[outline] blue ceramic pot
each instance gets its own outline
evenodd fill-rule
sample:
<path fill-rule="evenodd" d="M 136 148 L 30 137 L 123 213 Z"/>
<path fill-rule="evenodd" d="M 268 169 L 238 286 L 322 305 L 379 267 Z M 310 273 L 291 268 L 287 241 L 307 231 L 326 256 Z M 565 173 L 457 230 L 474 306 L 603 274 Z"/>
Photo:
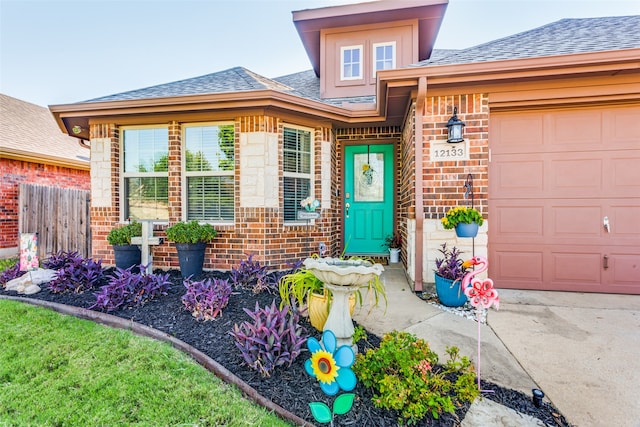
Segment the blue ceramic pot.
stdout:
<path fill-rule="evenodd" d="M 461 286 L 461 280 L 454 283 L 452 279 L 447 279 L 435 274 L 435 285 L 438 298 L 443 305 L 450 307 L 461 307 L 466 303 L 467 297 Z"/>
<path fill-rule="evenodd" d="M 457 237 L 468 237 L 472 238 L 477 236 L 478 231 L 479 227 L 476 222 L 470 224 L 462 223 L 458 223 L 455 228 Z"/>

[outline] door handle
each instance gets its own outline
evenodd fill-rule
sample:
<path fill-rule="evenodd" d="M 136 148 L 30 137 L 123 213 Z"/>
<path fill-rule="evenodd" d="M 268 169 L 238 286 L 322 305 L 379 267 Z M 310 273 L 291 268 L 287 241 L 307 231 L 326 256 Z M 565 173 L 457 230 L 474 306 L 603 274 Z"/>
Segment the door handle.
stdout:
<path fill-rule="evenodd" d="M 609 266 L 608 265 L 609 258 L 608 255 L 604 255 L 603 258 L 603 269 L 607 270 Z"/>
<path fill-rule="evenodd" d="M 608 233 L 610 233 L 610 225 L 609 221 L 608 216 L 604 216 L 603 221 L 603 225 L 607 232 Z"/>
<path fill-rule="evenodd" d="M 349 217 L 349 212 L 350 204 L 348 201 L 346 204 L 345 202 L 346 216 L 348 219 Z"/>

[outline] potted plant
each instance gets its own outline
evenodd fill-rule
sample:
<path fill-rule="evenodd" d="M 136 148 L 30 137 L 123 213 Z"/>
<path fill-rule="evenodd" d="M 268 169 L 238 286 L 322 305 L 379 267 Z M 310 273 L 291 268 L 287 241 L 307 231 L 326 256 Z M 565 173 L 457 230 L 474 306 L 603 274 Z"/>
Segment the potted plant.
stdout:
<path fill-rule="evenodd" d="M 201 275 L 204 262 L 204 254 L 207 243 L 211 241 L 217 236 L 217 232 L 211 224 L 201 224 L 195 220 L 188 222 L 179 222 L 167 228 L 166 233 L 167 239 L 174 242 L 178 255 L 181 273 L 183 277 L 196 276 Z"/>
<path fill-rule="evenodd" d="M 471 207 L 455 207 L 448 210 L 445 216 L 440 220 L 445 229 L 451 229 L 455 228 L 457 237 L 474 237 L 477 235 L 478 229 L 483 223 L 483 219 L 479 211 Z"/>
<path fill-rule="evenodd" d="M 116 268 L 126 269 L 141 264 L 141 251 L 139 246 L 130 244 L 132 237 L 142 236 L 142 224 L 134 220 L 128 224 L 111 229 L 107 236 L 107 242 L 113 246 Z"/>
<path fill-rule="evenodd" d="M 391 235 L 386 235 L 384 243 L 381 245 L 389 249 L 390 257 L 389 263 L 399 263 L 399 257 L 402 240 L 399 234 L 393 234 Z"/>
<path fill-rule="evenodd" d="M 459 307 L 464 305 L 467 300 L 467 298 L 462 287 L 462 281 L 465 275 L 468 273 L 468 269 L 463 266 L 463 261 L 460 257 L 462 252 L 454 246 L 452 249 L 448 249 L 445 242 L 439 250 L 443 257 L 435 260 L 436 267 L 435 272 L 435 285 L 438 298 L 443 305 L 451 307 Z"/>

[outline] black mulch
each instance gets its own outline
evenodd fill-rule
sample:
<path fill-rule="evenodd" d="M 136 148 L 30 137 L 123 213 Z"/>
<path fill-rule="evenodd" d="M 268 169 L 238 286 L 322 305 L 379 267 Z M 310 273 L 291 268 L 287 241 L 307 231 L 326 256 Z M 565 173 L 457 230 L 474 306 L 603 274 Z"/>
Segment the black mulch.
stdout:
<path fill-rule="evenodd" d="M 331 407 L 333 399 L 325 396 L 316 381 L 306 374 L 303 362 L 310 356 L 306 349 L 294 362 L 291 367 L 280 367 L 268 378 L 263 378 L 255 372 L 243 366 L 240 353 L 234 344 L 233 337 L 228 334 L 233 325 L 249 319 L 243 308 L 254 309 L 257 300 L 262 307 L 275 300 L 279 304 L 279 296 L 265 292 L 256 295 L 251 290 L 237 289 L 230 298 L 229 304 L 223 311 L 222 316 L 212 321 L 198 322 L 184 309 L 180 300 L 185 291 L 179 271 L 169 271 L 173 285 L 168 295 L 150 302 L 139 308 L 118 310 L 110 313 L 157 329 L 175 337 L 198 349 L 218 362 L 256 390 L 263 396 L 309 422 L 314 423 L 308 404 L 312 401 L 323 401 Z M 550 426 L 570 426 L 556 408 L 544 401 L 540 408 L 534 405 L 530 396 L 482 380 L 482 390 L 493 390 L 493 393 L 483 393 L 483 397 L 537 418 Z M 375 408 L 371 401 L 372 394 L 359 383 L 355 391 L 357 397 L 352 410 L 345 415 L 336 416 L 335 426 L 370 426 L 381 427 L 398 425 L 396 413 Z M 79 294 L 52 294 L 44 284 L 42 291 L 29 297 L 88 309 L 95 301 L 94 290 Z M 458 426 L 469 408 L 468 404 L 458 408 L 454 414 L 443 413 L 437 421 L 427 416 L 418 426 Z M 228 278 L 228 272 L 204 272 L 200 280 L 209 277 Z M 320 339 L 320 333 L 311 326 L 306 319 L 302 319 L 302 324 L 311 335 Z M 380 339 L 376 335 L 368 334 L 369 345 L 378 346 Z M 0 294 L 17 295 L 12 291 L 5 291 L 0 285 Z M 359 352 L 365 351 L 366 344 L 362 340 L 359 344 Z M 105 274 L 110 274 L 111 270 L 106 270 Z"/>

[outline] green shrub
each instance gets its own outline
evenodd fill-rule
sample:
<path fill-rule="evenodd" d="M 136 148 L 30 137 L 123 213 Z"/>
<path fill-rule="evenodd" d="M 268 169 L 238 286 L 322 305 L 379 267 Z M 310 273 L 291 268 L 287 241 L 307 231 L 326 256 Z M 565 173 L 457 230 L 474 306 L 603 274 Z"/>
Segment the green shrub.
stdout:
<path fill-rule="evenodd" d="M 134 220 L 130 223 L 126 225 L 112 229 L 107 236 L 107 240 L 109 244 L 122 246 L 131 244 L 131 238 L 137 236 L 142 236 L 142 224 Z"/>
<path fill-rule="evenodd" d="M 373 391 L 373 402 L 376 407 L 397 411 L 400 415 L 399 423 L 415 424 L 429 414 L 436 420 L 443 411 L 454 413 L 456 405 L 464 401 L 473 401 L 479 394 L 475 381 L 475 371 L 467 357 L 460 357 L 456 347 L 447 348 L 448 359 L 444 366 L 437 365 L 438 355 L 430 349 L 427 342 L 410 333 L 395 331 L 384 335 L 379 348 L 367 350 L 366 354 L 358 354 L 353 370 L 362 384 Z"/>
<path fill-rule="evenodd" d="M 203 242 L 207 243 L 214 239 L 217 235 L 217 232 L 211 224 L 200 224 L 198 221 L 194 220 L 189 222 L 179 222 L 167 228 L 166 231 L 167 239 L 177 243 L 198 243 Z"/>

